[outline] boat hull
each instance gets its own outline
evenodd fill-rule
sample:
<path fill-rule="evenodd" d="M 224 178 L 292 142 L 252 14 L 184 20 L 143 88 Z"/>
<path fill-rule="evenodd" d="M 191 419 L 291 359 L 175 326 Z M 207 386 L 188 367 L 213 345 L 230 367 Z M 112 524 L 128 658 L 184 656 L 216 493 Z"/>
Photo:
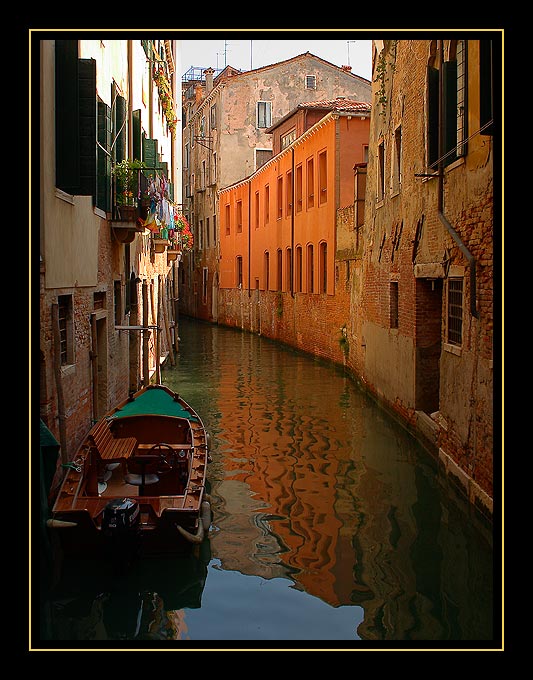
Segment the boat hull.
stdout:
<path fill-rule="evenodd" d="M 193 545 L 202 541 L 209 527 L 211 508 L 205 491 L 209 446 L 208 435 L 198 414 L 178 395 L 164 386 L 154 385 L 139 391 L 114 409 L 91 429 L 72 462 L 66 469 L 66 474 L 53 507 L 49 524 L 54 543 L 68 556 L 108 556 L 125 559 L 138 555 L 183 553 Z"/>

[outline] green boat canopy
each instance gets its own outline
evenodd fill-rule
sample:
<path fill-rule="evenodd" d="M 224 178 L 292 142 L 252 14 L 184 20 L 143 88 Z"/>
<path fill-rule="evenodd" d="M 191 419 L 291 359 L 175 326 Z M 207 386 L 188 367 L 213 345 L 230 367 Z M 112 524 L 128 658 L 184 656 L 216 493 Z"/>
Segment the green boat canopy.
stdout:
<path fill-rule="evenodd" d="M 185 418 L 192 421 L 199 421 L 189 411 L 185 410 L 179 402 L 174 400 L 169 393 L 162 389 L 153 388 L 147 390 L 113 414 L 111 418 L 119 418 L 128 416 L 148 414 L 155 415 L 164 415 Z"/>

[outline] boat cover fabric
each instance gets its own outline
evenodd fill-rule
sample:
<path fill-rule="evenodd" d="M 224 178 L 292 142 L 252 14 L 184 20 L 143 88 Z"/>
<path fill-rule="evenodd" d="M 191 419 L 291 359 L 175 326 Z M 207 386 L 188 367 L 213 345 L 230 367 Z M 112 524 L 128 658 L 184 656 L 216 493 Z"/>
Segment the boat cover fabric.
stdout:
<path fill-rule="evenodd" d="M 148 389 L 132 401 L 127 403 L 124 407 L 115 412 L 111 417 L 118 418 L 128 416 L 148 414 L 153 415 L 164 415 L 185 418 L 192 421 L 199 421 L 189 411 L 185 410 L 181 404 L 173 399 L 173 397 L 164 390 L 155 388 L 157 389 Z"/>

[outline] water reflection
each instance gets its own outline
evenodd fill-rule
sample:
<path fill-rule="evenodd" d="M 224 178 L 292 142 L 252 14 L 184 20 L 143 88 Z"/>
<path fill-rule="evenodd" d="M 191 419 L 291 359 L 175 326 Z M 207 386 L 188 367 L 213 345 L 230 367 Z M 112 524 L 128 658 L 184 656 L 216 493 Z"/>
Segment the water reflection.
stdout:
<path fill-rule="evenodd" d="M 49 640 L 145 640 L 186 639 L 188 634 L 185 610 L 200 608 L 207 575 L 207 567 L 211 558 L 209 541 L 189 555 L 180 557 L 142 559 L 126 572 L 118 573 L 108 564 L 101 561 L 70 559 L 63 564 L 61 580 L 55 587 L 47 604 L 47 615 L 41 617 L 42 637 Z"/>
<path fill-rule="evenodd" d="M 297 587 L 333 606 L 363 605 L 365 618 L 356 631 L 362 639 L 395 640 L 491 639 L 492 635 L 492 555 L 489 532 L 484 535 L 453 505 L 434 463 L 412 438 L 339 370 L 258 337 L 184 320 L 180 327 L 182 347 L 176 368 L 164 373 L 164 380 L 187 396 L 204 415 L 214 442 L 210 476 L 216 526 L 211 535 L 212 552 L 224 569 L 270 579 L 280 577 L 291 579 Z"/>
<path fill-rule="evenodd" d="M 259 337 L 182 318 L 180 325 L 181 344 L 175 367 L 163 372 L 163 382 L 179 392 L 201 413 L 212 440 L 209 491 L 213 499 L 213 523 L 207 539 L 189 561 L 142 563 L 125 580 L 87 579 L 74 568 L 71 582 L 66 574 L 49 602 L 48 639 L 123 640 L 238 640 L 465 641 L 491 641 L 493 633 L 492 544 L 490 530 L 455 497 L 428 454 L 340 370 Z"/>

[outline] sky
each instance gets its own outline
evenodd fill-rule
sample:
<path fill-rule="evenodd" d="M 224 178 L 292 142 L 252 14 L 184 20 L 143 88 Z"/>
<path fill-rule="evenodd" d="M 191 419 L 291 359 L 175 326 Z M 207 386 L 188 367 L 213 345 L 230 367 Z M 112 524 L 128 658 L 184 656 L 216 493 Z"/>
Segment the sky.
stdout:
<path fill-rule="evenodd" d="M 241 70 L 248 70 L 279 62 L 309 51 L 316 56 L 332 63 L 337 66 L 350 65 L 353 73 L 371 81 L 371 40 L 345 40 L 346 32 L 337 40 L 307 39 L 278 39 L 279 33 L 272 40 L 255 40 L 252 33 L 242 33 L 248 37 L 242 40 L 233 33 L 226 35 L 220 33 L 220 39 L 208 40 L 181 40 L 181 76 L 192 66 L 206 68 L 210 66 L 216 69 L 229 65 Z M 297 37 L 297 31 L 287 34 Z"/>

